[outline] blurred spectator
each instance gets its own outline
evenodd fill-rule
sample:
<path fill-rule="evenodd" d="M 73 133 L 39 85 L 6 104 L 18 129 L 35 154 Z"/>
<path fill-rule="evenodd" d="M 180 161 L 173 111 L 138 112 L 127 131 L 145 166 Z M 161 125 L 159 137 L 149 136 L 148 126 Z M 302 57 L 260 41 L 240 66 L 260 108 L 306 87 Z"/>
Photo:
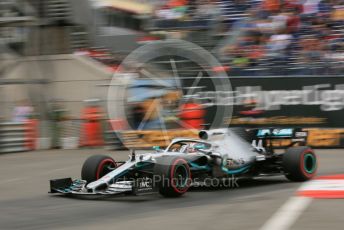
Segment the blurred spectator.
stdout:
<path fill-rule="evenodd" d="M 14 108 L 13 115 L 13 121 L 16 122 L 25 122 L 32 117 L 33 113 L 33 108 L 26 99 L 22 101 L 18 102 L 16 107 Z"/>
<path fill-rule="evenodd" d="M 169 20 L 176 19 L 180 19 L 184 17 L 188 8 L 187 3 L 189 2 L 186 0 L 172 0 L 167 3 L 167 4 L 156 10 L 156 16 L 161 19 Z"/>
<path fill-rule="evenodd" d="M 257 44 L 258 45 L 253 45 L 249 47 L 248 48 L 249 52 L 248 53 L 248 57 L 250 60 L 250 64 L 253 66 L 257 65 L 261 59 L 265 56 L 266 56 L 265 49 L 264 51 L 264 46 Z"/>
<path fill-rule="evenodd" d="M 322 42 L 320 41 L 314 37 L 310 37 L 308 38 L 304 38 L 300 40 L 301 48 L 300 55 L 303 59 L 305 62 L 310 63 L 314 61 L 319 61 L 323 55 L 323 49 Z"/>
<path fill-rule="evenodd" d="M 209 19 L 216 19 L 220 17 L 221 15 L 221 11 L 218 6 L 215 2 L 214 0 L 199 0 L 197 6 L 197 8 L 195 12 L 195 16 L 196 18 Z"/>
<path fill-rule="evenodd" d="M 231 61 L 233 67 L 248 67 L 250 63 L 250 59 L 244 55 L 244 52 L 236 52 L 236 54 L 235 54 L 233 59 L 232 62 Z"/>
<path fill-rule="evenodd" d="M 342 5 L 338 5 L 334 6 L 334 9 L 331 16 L 332 21 L 342 23 L 344 23 L 344 4 Z"/>
<path fill-rule="evenodd" d="M 280 32 L 282 33 L 278 34 L 275 34 L 271 36 L 267 44 L 268 54 L 269 55 L 275 57 L 284 57 L 286 48 L 291 44 L 291 42 L 292 36 L 289 34 Z"/>
<path fill-rule="evenodd" d="M 304 15 L 311 16 L 315 16 L 319 11 L 319 4 L 321 0 L 305 0 L 302 5 L 302 10 L 303 8 L 302 14 Z"/>
<path fill-rule="evenodd" d="M 262 2 L 262 6 L 263 10 L 264 10 L 270 13 L 275 12 L 277 12 L 280 8 L 280 0 L 263 0 Z"/>

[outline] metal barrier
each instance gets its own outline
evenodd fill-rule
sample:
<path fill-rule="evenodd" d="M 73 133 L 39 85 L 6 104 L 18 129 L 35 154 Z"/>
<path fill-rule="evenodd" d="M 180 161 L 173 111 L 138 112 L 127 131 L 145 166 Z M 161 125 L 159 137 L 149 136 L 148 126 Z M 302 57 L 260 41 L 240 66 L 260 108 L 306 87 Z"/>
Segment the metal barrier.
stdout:
<path fill-rule="evenodd" d="M 173 138 L 177 136 L 194 137 L 196 132 L 192 130 L 168 130 L 162 133 L 161 130 L 133 131 L 125 130 L 123 126 L 118 126 L 112 121 L 104 121 L 104 132 L 105 148 L 110 151 L 126 149 L 127 148 L 150 148 L 155 145 L 160 146 L 164 146 Z M 41 138 L 35 137 L 35 127 L 28 122 L 5 122 L 0 124 L 0 153 L 9 153 L 22 152 L 40 149 L 40 145 L 36 142 Z M 313 128 L 311 129 L 306 129 L 310 135 L 306 144 L 316 148 L 344 148 L 344 129 L 325 129 Z M 80 131 L 81 120 L 71 120 L 67 121 L 61 122 L 61 147 L 65 149 L 73 149 L 78 148 L 78 141 L 81 134 Z M 282 141 L 275 141 L 274 146 L 288 146 L 290 143 L 286 140 Z M 48 149 L 49 147 L 41 149 Z"/>
<path fill-rule="evenodd" d="M 0 153 L 5 153 L 18 152 L 29 151 L 28 141 L 27 134 L 29 128 L 26 125 L 26 123 L 10 122 L 6 122 L 4 123 L 0 123 Z"/>

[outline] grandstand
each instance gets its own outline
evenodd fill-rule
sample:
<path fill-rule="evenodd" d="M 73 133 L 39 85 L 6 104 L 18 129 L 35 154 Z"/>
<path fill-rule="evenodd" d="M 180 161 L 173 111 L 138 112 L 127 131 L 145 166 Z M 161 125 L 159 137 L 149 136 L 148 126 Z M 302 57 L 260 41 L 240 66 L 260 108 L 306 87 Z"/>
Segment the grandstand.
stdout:
<path fill-rule="evenodd" d="M 229 76 L 283 76 L 292 75 L 299 76 L 340 75 L 343 70 L 344 34 L 343 11 L 343 3 L 339 1 L 319 1 L 316 5 L 295 4 L 291 1 L 279 1 L 274 5 L 268 0 L 176 0 L 172 1 L 138 0 L 123 1 L 119 0 L 45 0 L 18 0 L 16 1 L 2 1 L 0 6 L 2 42 L 2 55 L 4 59 L 18 60 L 24 57 L 43 55 L 77 54 L 78 59 L 91 59 L 98 62 L 97 66 L 110 73 L 115 71 L 125 56 L 134 49 L 141 45 L 141 41 L 177 37 L 194 42 L 214 53 L 226 68 Z M 185 60 L 179 60 L 183 65 L 183 76 L 192 76 L 198 71 L 197 67 Z M 48 82 L 57 77 L 45 67 L 43 81 Z M 156 60 L 152 63 L 155 67 L 166 69 L 166 60 Z M 33 76 L 25 81 L 37 81 Z M 23 77 L 18 77 L 17 82 L 23 82 Z M 11 75 L 2 71 L 2 76 Z M 3 84 L 9 84 L 8 78 Z M 27 28 L 22 31 L 17 28 Z"/>
<path fill-rule="evenodd" d="M 69 22 L 68 30 L 71 45 L 70 50 L 79 50 L 87 47 L 91 53 L 102 53 L 105 55 L 91 55 L 114 70 L 124 55 L 139 46 L 138 41 L 145 40 L 145 37 L 162 39 L 176 36 L 190 41 L 210 50 L 216 50 L 216 54 L 229 71 L 230 76 L 264 76 L 287 75 L 333 75 L 340 74 L 343 69 L 343 43 L 344 25 L 342 15 L 343 8 L 342 3 L 335 1 L 331 2 L 321 1 L 316 5 L 298 4 L 288 1 L 274 5 L 268 0 L 262 0 L 180 1 L 122 1 L 116 0 L 70 1 L 68 10 L 66 0 L 48 7 L 46 17 L 56 22 Z"/>

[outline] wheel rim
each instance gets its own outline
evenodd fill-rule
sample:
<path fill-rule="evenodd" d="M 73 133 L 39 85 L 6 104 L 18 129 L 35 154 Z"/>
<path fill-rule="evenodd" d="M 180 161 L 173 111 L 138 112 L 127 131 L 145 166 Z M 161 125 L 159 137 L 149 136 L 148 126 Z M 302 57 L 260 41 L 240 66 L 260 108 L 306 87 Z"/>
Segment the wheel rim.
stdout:
<path fill-rule="evenodd" d="M 112 168 L 116 168 L 116 163 L 111 159 L 103 159 L 105 160 L 101 161 L 97 169 L 96 176 L 97 180 L 99 179 L 108 173 L 114 169 Z"/>
<path fill-rule="evenodd" d="M 304 166 L 304 170 L 309 174 L 315 173 L 314 172 L 316 168 L 316 160 L 315 156 L 311 153 L 306 153 L 304 156 L 304 160 L 303 164 Z"/>
<path fill-rule="evenodd" d="M 174 190 L 179 193 L 183 193 L 187 191 L 189 187 L 190 183 L 191 174 L 189 168 L 184 164 L 187 164 L 185 160 L 181 159 L 177 159 L 179 160 L 175 161 L 171 169 L 171 184 Z"/>
<path fill-rule="evenodd" d="M 187 186 L 188 178 L 188 172 L 185 166 L 183 165 L 177 165 L 175 171 L 174 177 L 176 180 L 176 186 L 178 189 L 182 189 L 186 187 Z"/>

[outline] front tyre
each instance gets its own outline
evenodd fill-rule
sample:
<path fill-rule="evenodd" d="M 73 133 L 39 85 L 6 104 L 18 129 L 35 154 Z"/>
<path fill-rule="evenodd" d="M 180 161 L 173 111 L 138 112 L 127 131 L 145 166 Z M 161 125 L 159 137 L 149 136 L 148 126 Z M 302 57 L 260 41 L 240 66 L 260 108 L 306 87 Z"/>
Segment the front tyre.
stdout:
<path fill-rule="evenodd" d="M 317 158 L 315 154 L 311 148 L 307 146 L 301 146 L 295 147 L 288 148 L 283 156 L 283 167 L 285 175 L 288 179 L 292 181 L 296 181 L 300 182 L 305 181 L 312 179 L 315 175 L 317 170 Z"/>
<path fill-rule="evenodd" d="M 154 174 L 159 177 L 156 179 L 155 186 L 159 187 L 159 193 L 166 197 L 177 197 L 182 195 L 187 192 L 190 186 L 191 182 L 191 173 L 189 165 L 185 159 L 178 157 L 174 157 L 166 156 L 158 159 L 154 169 Z"/>
<path fill-rule="evenodd" d="M 115 160 L 108 156 L 102 155 L 95 155 L 90 157 L 84 162 L 81 173 L 81 176 L 82 180 L 86 180 L 88 184 L 99 179 L 105 175 L 113 170 L 117 166 Z"/>

